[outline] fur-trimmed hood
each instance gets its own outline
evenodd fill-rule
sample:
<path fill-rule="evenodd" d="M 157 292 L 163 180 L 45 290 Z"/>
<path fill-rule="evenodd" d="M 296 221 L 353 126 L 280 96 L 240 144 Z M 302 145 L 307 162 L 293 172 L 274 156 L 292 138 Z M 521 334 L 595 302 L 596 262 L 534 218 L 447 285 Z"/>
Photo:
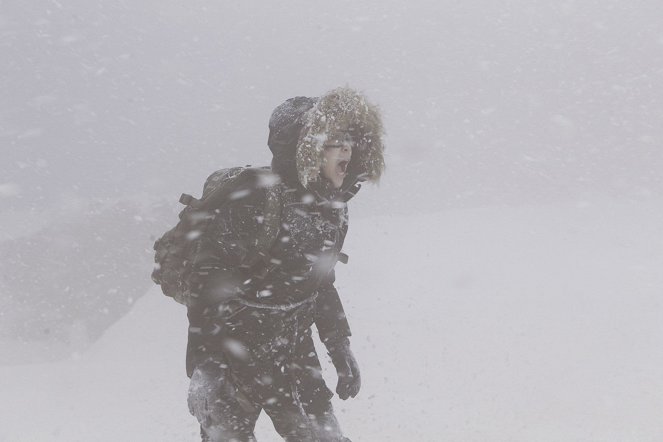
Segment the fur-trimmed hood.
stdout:
<path fill-rule="evenodd" d="M 307 188 L 313 183 L 320 180 L 320 171 L 323 161 L 324 144 L 329 133 L 340 130 L 351 134 L 355 143 L 346 181 L 369 180 L 377 183 L 384 170 L 384 162 L 383 127 L 378 109 L 367 101 L 365 97 L 352 89 L 345 87 L 335 89 L 318 98 L 300 97 L 291 98 L 276 108 L 272 114 L 269 124 L 270 131 L 268 145 L 273 154 L 272 168 L 283 180 L 292 185 L 298 183 Z"/>

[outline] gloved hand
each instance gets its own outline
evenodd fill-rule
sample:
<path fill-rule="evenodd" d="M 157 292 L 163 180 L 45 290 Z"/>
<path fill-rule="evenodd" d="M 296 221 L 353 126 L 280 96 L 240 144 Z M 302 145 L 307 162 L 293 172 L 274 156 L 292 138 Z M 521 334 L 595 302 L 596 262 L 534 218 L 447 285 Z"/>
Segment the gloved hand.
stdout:
<path fill-rule="evenodd" d="M 359 368 L 356 360 L 350 348 L 350 343 L 347 337 L 334 342 L 327 343 L 327 348 L 338 375 L 338 380 L 336 392 L 343 401 L 350 397 L 354 397 L 358 394 L 361 384 L 361 380 Z"/>

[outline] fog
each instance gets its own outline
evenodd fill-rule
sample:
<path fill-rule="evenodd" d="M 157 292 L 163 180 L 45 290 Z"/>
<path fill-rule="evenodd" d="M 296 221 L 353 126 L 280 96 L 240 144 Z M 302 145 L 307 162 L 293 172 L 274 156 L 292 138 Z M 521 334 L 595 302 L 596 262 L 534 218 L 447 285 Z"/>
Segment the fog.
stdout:
<path fill-rule="evenodd" d="M 199 189 L 203 176 L 224 165 L 267 163 L 267 121 L 272 108 L 293 95 L 318 95 L 345 83 L 363 91 L 383 109 L 389 137 L 390 173 L 385 180 L 385 200 L 404 202 L 396 194 L 415 171 L 424 182 L 413 188 L 424 196 L 406 209 L 423 211 L 425 204 L 444 207 L 458 203 L 478 204 L 584 198 L 595 195 L 629 197 L 659 195 L 663 186 L 658 172 L 662 169 L 661 136 L 663 44 L 656 1 L 473 2 L 423 1 L 406 4 L 392 1 L 255 3 L 198 1 L 80 2 L 4 2 L 0 24 L 4 69 L 1 113 L 3 211 L 57 205 L 71 198 L 125 196 L 142 192 L 168 196 Z"/>
<path fill-rule="evenodd" d="M 387 134 L 386 173 L 379 186 L 365 188 L 351 203 L 352 218 L 369 230 L 373 217 L 401 217 L 383 237 L 407 238 L 418 224 L 449 215 L 462 224 L 484 209 L 487 221 L 506 210 L 541 208 L 542 213 L 568 213 L 589 207 L 620 220 L 606 231 L 637 235 L 640 249 L 625 239 L 638 264 L 652 270 L 663 255 L 657 226 L 663 194 L 663 34 L 659 1 L 413 1 L 292 1 L 286 2 L 53 0 L 34 2 L 6 1 L 0 5 L 0 95 L 0 343 L 4 348 L 0 361 L 4 366 L 43 365 L 81 356 L 153 286 L 150 277 L 153 241 L 175 223 L 180 193 L 200 194 L 205 177 L 219 168 L 248 164 L 268 165 L 272 157 L 266 145 L 269 113 L 288 97 L 316 96 L 343 84 L 361 90 L 381 109 Z M 380 252 L 395 255 L 384 272 L 399 272 L 410 279 L 434 277 L 420 274 L 411 259 L 448 260 L 442 248 L 429 249 L 419 237 L 406 258 L 402 248 Z M 603 254 L 622 253 L 624 249 L 602 249 L 590 258 L 600 267 Z M 349 240 L 360 243 L 366 232 L 351 229 Z M 493 239 L 484 236 L 487 249 L 503 232 L 496 228 Z M 561 220 L 572 231 L 576 217 Z M 360 305 L 360 317 L 371 310 L 367 303 Z M 568 284 L 588 285 L 582 276 Z M 649 217 L 647 229 L 641 230 L 642 216 Z M 432 229 L 431 239 L 443 234 Z M 350 288 L 359 275 L 344 284 Z"/>

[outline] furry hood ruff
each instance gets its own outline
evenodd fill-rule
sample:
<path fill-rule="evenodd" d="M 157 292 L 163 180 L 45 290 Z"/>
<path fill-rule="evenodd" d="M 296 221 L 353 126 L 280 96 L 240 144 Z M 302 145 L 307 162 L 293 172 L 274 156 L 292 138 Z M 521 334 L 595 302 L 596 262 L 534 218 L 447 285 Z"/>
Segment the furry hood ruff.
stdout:
<path fill-rule="evenodd" d="M 378 182 L 385 168 L 383 139 L 384 131 L 378 108 L 367 101 L 365 97 L 353 89 L 342 87 L 333 90 L 318 98 L 299 97 L 291 98 L 275 109 L 270 120 L 270 133 L 268 144 L 274 155 L 272 166 L 274 170 L 285 178 L 295 178 L 305 188 L 320 179 L 320 171 L 324 156 L 324 144 L 329 133 L 340 130 L 351 134 L 355 143 L 348 170 L 350 178 Z"/>
<path fill-rule="evenodd" d="M 348 87 L 335 89 L 322 96 L 308 112 L 301 132 L 296 151 L 296 164 L 300 183 L 306 188 L 310 182 L 318 181 L 323 160 L 324 144 L 330 131 L 339 130 L 350 131 L 356 143 L 353 149 L 352 159 L 349 168 L 351 175 L 377 182 L 384 170 L 384 147 L 382 139 L 384 131 L 379 112 L 376 107 L 369 103 L 364 96 Z"/>

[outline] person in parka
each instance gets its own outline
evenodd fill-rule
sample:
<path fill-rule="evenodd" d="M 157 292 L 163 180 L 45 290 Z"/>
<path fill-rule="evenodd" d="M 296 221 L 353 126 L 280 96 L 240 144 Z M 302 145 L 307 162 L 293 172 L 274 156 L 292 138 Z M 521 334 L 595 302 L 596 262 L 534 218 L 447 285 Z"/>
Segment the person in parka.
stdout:
<path fill-rule="evenodd" d="M 271 167 L 274 180 L 265 180 L 216 212 L 200 243 L 191 285 L 196 288 L 197 302 L 188 307 L 189 329 L 187 353 L 187 374 L 191 377 L 188 401 L 190 411 L 200 422 L 203 441 L 254 441 L 254 427 L 261 409 L 269 415 L 277 432 L 287 441 L 350 441 L 342 435 L 331 404 L 332 393 L 322 379 L 320 363 L 311 337 L 311 325 L 315 325 L 338 373 L 337 393 L 342 400 L 356 396 L 360 387 L 360 371 L 350 348 L 350 329 L 334 281 L 334 265 L 339 258 L 348 227 L 347 200 L 355 194 L 361 181 L 378 181 L 384 169 L 383 129 L 379 111 L 360 94 L 349 88 L 338 88 L 318 98 L 300 97 L 291 98 L 276 108 L 270 118 L 268 145 L 273 155 Z M 270 265 L 258 277 L 243 265 L 256 246 L 265 217 L 265 204 L 271 199 L 280 202 L 280 228 L 268 255 Z M 207 179 L 205 193 L 221 177 L 215 173 Z"/>

